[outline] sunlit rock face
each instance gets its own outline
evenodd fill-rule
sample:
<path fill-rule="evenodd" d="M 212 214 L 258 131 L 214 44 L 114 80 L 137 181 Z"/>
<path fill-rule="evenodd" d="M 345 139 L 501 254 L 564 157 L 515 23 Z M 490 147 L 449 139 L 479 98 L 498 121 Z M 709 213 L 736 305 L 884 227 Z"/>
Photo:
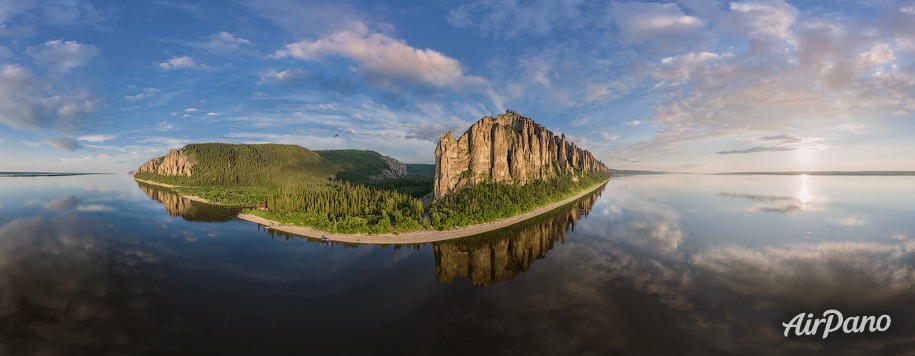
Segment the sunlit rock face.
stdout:
<path fill-rule="evenodd" d="M 508 112 L 494 118 L 486 116 L 469 128 L 459 139 L 455 139 L 450 131 L 441 137 L 435 151 L 435 173 L 434 194 L 438 198 L 460 188 L 476 184 L 490 179 L 495 182 L 513 182 L 522 185 L 532 180 L 549 178 L 560 172 L 570 172 L 574 170 L 593 172 L 609 170 L 605 165 L 593 157 L 591 153 L 566 140 L 565 135 L 557 136 L 531 119 L 512 112 Z"/>
<path fill-rule="evenodd" d="M 600 190 L 594 194 L 560 210 L 549 213 L 542 219 L 532 220 L 515 226 L 517 230 L 509 234 L 497 231 L 468 239 L 434 244 L 435 266 L 435 274 L 438 279 L 445 282 L 450 282 L 457 276 L 467 277 L 474 285 L 485 287 L 499 281 L 511 279 L 528 270 L 534 261 L 544 258 L 548 251 L 552 249 L 557 239 L 564 241 L 567 230 L 574 229 L 576 221 L 588 213 L 600 194 Z"/>
<path fill-rule="evenodd" d="M 137 172 L 148 172 L 166 176 L 191 176 L 193 164 L 189 161 L 188 157 L 184 151 L 180 149 L 173 149 L 165 156 L 152 159 L 138 168 Z"/>

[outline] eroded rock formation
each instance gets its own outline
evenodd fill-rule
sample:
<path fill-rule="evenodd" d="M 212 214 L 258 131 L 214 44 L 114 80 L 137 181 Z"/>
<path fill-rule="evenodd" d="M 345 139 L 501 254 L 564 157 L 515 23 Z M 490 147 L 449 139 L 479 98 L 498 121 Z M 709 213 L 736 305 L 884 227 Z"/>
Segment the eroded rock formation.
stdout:
<path fill-rule="evenodd" d="M 530 119 L 511 111 L 493 118 L 488 116 L 483 118 L 469 128 L 459 139 L 455 139 L 450 131 L 441 137 L 435 151 L 435 173 L 434 194 L 437 199 L 457 189 L 479 183 L 490 179 L 495 182 L 511 181 L 522 185 L 532 180 L 549 178 L 561 172 L 583 171 L 588 172 L 609 171 L 605 165 L 593 157 L 591 153 L 566 140 L 565 134 L 558 136 Z"/>
<path fill-rule="evenodd" d="M 180 149 L 172 149 L 165 156 L 152 159 L 138 168 L 137 172 L 149 172 L 167 176 L 191 176 L 193 164 L 189 160 L 186 154 Z"/>
<path fill-rule="evenodd" d="M 440 281 L 451 282 L 456 276 L 464 276 L 477 286 L 486 287 L 496 282 L 510 279 L 528 270 L 533 262 L 546 256 L 547 252 L 552 249 L 557 240 L 565 241 L 566 231 L 574 229 L 576 222 L 590 211 L 594 203 L 600 195 L 601 190 L 581 200 L 564 210 L 559 210 L 521 224 L 514 232 L 496 231 L 486 234 L 491 236 L 481 236 L 468 243 L 458 241 L 436 243 L 433 247 L 435 259 L 435 275 Z"/>
<path fill-rule="evenodd" d="M 401 162 L 391 157 L 387 156 L 381 155 L 382 158 L 388 166 L 389 168 L 381 172 L 381 178 L 398 178 L 403 177 L 407 175 L 407 169 L 405 165 Z"/>

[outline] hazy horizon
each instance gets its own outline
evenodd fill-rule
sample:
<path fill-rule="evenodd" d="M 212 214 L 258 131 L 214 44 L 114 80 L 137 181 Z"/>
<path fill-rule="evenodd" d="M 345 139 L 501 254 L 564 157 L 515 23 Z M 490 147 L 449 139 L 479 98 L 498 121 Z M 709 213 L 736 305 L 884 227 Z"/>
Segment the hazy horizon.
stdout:
<path fill-rule="evenodd" d="M 915 7 L 910 2 L 848 3 L 790 2 L 770 0 L 637 2 L 549 1 L 410 3 L 261 0 L 120 3 L 89 0 L 43 0 L 28 2 L 0 1 L 0 166 L 0 171 L 87 171 L 126 172 L 170 149 L 197 142 L 292 143 L 312 149 L 368 148 L 410 163 L 432 163 L 434 146 L 441 133 L 462 132 L 479 118 L 513 109 L 592 152 L 610 168 L 701 173 L 745 171 L 901 171 L 915 169 L 915 146 L 908 143 L 915 133 Z"/>

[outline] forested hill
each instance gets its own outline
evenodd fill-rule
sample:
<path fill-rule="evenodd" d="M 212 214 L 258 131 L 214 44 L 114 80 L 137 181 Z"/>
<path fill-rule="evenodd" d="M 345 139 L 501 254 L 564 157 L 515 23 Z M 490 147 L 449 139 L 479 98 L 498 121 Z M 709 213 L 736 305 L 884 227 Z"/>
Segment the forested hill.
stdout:
<path fill-rule="evenodd" d="M 402 163 L 393 158 L 379 154 L 378 152 L 366 150 L 346 149 L 342 150 L 324 150 L 314 151 L 323 158 L 328 160 L 341 167 L 343 170 L 337 173 L 336 178 L 346 181 L 358 183 L 364 183 L 381 179 L 390 178 L 399 178 L 407 175 L 407 167 Z"/>
<path fill-rule="evenodd" d="M 204 143 L 187 145 L 183 148 L 170 151 L 167 155 L 149 161 L 138 169 L 137 178 L 178 185 L 197 186 L 279 186 L 323 183 L 332 178 L 349 182 L 367 184 L 393 178 L 402 178 L 408 174 L 407 166 L 396 160 L 373 151 L 352 149 L 338 150 L 312 151 L 298 145 L 270 144 L 243 144 Z"/>
<path fill-rule="evenodd" d="M 280 144 L 243 144 L 203 143 L 201 144 L 190 144 L 181 149 L 172 150 L 165 156 L 153 159 L 139 168 L 135 177 L 170 184 L 194 186 L 279 186 L 325 182 L 343 170 L 340 166 L 301 146 Z"/>

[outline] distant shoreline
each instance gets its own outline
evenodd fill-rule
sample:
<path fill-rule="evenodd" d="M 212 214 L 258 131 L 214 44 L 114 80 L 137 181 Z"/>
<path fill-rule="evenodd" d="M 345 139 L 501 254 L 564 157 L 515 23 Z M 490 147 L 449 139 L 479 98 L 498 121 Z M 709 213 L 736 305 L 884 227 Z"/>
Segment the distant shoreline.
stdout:
<path fill-rule="evenodd" d="M 0 172 L 0 177 L 52 177 L 69 176 L 92 175 L 107 175 L 112 173 L 77 173 L 55 172 Z"/>
<path fill-rule="evenodd" d="M 522 214 L 485 223 L 467 226 L 451 230 L 425 230 L 410 232 L 372 235 L 332 233 L 305 226 L 290 225 L 244 213 L 238 214 L 237 218 L 259 224 L 274 230 L 319 239 L 323 236 L 332 241 L 361 244 L 411 244 L 437 242 L 475 235 L 509 226 L 538 216 L 573 202 L 605 186 L 611 179 L 607 179 L 571 197 L 565 199 Z M 134 178 L 137 181 L 169 188 L 173 188 L 177 186 Z M 181 195 L 181 196 L 195 201 L 217 205 L 201 197 Z"/>
<path fill-rule="evenodd" d="M 915 171 L 798 171 L 794 172 L 788 171 L 784 171 L 780 172 L 737 172 L 715 173 L 711 173 L 708 175 L 803 175 L 826 176 L 915 176 Z"/>

